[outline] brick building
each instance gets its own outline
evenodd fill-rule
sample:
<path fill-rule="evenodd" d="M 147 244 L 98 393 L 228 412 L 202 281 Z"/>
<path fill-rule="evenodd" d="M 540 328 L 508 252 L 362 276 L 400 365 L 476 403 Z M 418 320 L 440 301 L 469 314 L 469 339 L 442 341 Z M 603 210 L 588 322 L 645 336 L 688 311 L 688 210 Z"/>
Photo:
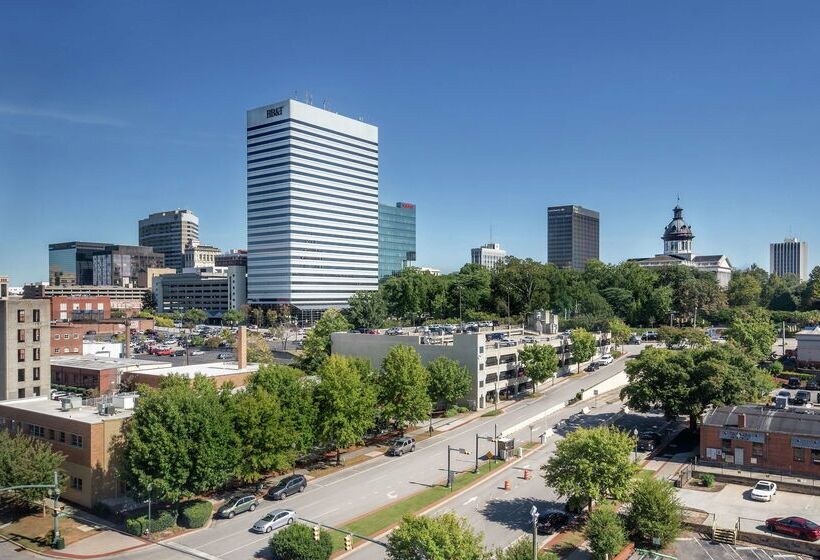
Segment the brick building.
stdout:
<path fill-rule="evenodd" d="M 67 323 L 56 323 L 51 326 L 50 340 L 51 355 L 55 357 L 67 355 L 82 355 L 84 338 L 89 329 L 88 325 L 79 325 Z"/>
<path fill-rule="evenodd" d="M 730 465 L 740 468 L 755 469 L 783 474 L 808 475 L 820 478 L 820 415 L 809 409 L 781 409 L 759 405 L 720 406 L 709 412 L 703 419 L 700 438 L 700 461 L 707 464 Z"/>
<path fill-rule="evenodd" d="M 111 398 L 114 407 L 101 408 L 94 403 L 90 406 L 83 405 L 81 399 L 74 399 L 74 404 L 64 409 L 62 404 L 47 397 L 36 397 L 0 402 L 0 427 L 13 432 L 29 435 L 49 443 L 54 450 L 64 454 L 66 459 L 62 467 L 67 479 L 66 487 L 62 495 L 66 500 L 90 508 L 102 499 L 124 495 L 125 487 L 116 479 L 111 458 L 112 441 L 121 433 L 122 423 L 133 413 L 134 395 Z"/>
<path fill-rule="evenodd" d="M 137 372 L 143 370 L 166 370 L 171 367 L 171 363 L 125 358 L 109 357 L 94 355 L 71 355 L 73 356 L 53 357 L 51 361 L 51 385 L 95 390 L 101 396 L 119 391 L 123 376 L 128 372 Z"/>
<path fill-rule="evenodd" d="M 55 296 L 51 298 L 51 313 L 52 321 L 58 322 L 87 321 L 98 321 L 111 318 L 111 301 L 110 297 L 101 296 L 95 297 L 81 297 Z"/>

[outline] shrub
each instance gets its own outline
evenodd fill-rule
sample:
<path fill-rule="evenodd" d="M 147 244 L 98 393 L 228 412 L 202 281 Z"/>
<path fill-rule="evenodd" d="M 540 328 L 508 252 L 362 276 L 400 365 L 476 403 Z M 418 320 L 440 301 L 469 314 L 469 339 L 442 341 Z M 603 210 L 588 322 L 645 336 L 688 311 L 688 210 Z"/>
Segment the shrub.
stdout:
<path fill-rule="evenodd" d="M 517 541 L 506 549 L 496 551 L 495 556 L 496 560 L 532 560 L 533 556 L 532 551 L 532 544 L 530 538 L 524 538 Z M 555 553 L 542 551 L 539 550 L 537 554 L 538 560 L 559 560 L 559 558 Z"/>
<path fill-rule="evenodd" d="M 666 481 L 648 477 L 644 477 L 637 480 L 631 496 L 629 509 L 626 516 L 626 524 L 632 536 L 637 542 L 652 543 L 654 538 L 660 539 L 660 546 L 664 546 L 675 539 L 680 531 L 682 519 L 682 513 L 680 503 L 676 497 L 674 487 Z"/>
<path fill-rule="evenodd" d="M 458 413 L 465 413 L 469 411 L 469 408 L 468 408 L 464 406 L 457 406 L 456 409 Z"/>
<path fill-rule="evenodd" d="M 177 517 L 176 512 L 168 510 L 163 510 L 158 512 L 152 517 L 150 525 L 150 532 L 153 533 L 159 532 L 175 526 Z M 144 535 L 148 527 L 148 520 L 146 514 L 141 516 L 127 519 L 125 523 L 126 532 L 135 535 Z"/>
<path fill-rule="evenodd" d="M 204 526 L 211 517 L 213 510 L 213 506 L 211 502 L 206 500 L 195 500 L 182 504 L 180 508 L 179 519 L 179 525 L 188 528 L 199 528 Z"/>
<path fill-rule="evenodd" d="M 713 486 L 715 481 L 715 476 L 710 473 L 704 473 L 699 476 L 700 481 L 703 486 L 708 488 Z"/>
<path fill-rule="evenodd" d="M 777 376 L 784 371 L 784 367 L 781 361 L 775 361 L 768 368 L 770 373 L 774 376 Z"/>
<path fill-rule="evenodd" d="M 609 506 L 601 506 L 590 514 L 585 531 L 585 535 L 588 540 L 595 560 L 603 560 L 608 557 L 612 558 L 623 549 L 627 541 L 623 522 L 613 508 Z"/>
<path fill-rule="evenodd" d="M 326 530 L 321 530 L 319 541 L 314 540 L 312 528 L 302 524 L 291 524 L 275 534 L 269 541 L 273 557 L 279 560 L 328 560 L 333 550 L 333 543 L 331 535 Z"/>
<path fill-rule="evenodd" d="M 450 418 L 455 416 L 458 414 L 458 410 L 455 408 L 450 408 L 445 411 L 444 415 L 446 418 Z"/>

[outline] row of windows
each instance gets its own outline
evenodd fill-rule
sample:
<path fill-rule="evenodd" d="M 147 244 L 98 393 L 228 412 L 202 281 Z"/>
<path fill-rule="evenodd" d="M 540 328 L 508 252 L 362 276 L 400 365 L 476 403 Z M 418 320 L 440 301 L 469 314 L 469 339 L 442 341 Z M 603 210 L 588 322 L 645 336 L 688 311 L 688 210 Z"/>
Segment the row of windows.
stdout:
<path fill-rule="evenodd" d="M 284 131 L 290 131 L 308 134 L 314 137 L 321 138 L 377 153 L 378 143 L 363 139 L 359 137 L 328 128 L 323 127 L 303 121 L 295 119 L 285 119 L 282 120 L 255 126 L 247 129 L 248 132 L 265 128 L 271 127 L 271 129 L 256 136 L 276 133 Z M 333 137 L 325 136 L 309 130 L 305 130 L 291 126 L 289 123 L 294 123 L 306 127 L 330 133 L 339 136 L 351 139 L 364 144 L 368 144 L 375 147 L 371 148 L 358 144 L 346 142 Z M 272 127 L 281 125 L 289 125 L 279 129 L 273 129 Z M 249 135 L 249 139 L 255 135 Z"/>
<path fill-rule="evenodd" d="M 17 343 L 26 343 L 25 329 L 17 329 Z M 40 328 L 36 328 L 32 330 L 32 342 L 40 342 Z"/>
<path fill-rule="evenodd" d="M 347 208 L 376 213 L 377 203 L 356 198 L 341 196 L 336 192 L 330 193 L 319 193 L 308 190 L 301 190 L 292 185 L 290 186 L 256 192 L 248 192 L 247 200 L 248 204 L 253 204 L 267 202 L 276 202 L 284 200 L 298 200 L 315 204 L 323 204 L 335 207 Z M 271 198 L 254 198 L 269 194 L 284 195 Z M 346 204 L 338 200 L 355 202 L 358 204 Z M 303 193 L 310 196 L 298 196 L 298 193 Z M 319 197 L 326 197 L 331 200 L 325 200 Z"/>
<path fill-rule="evenodd" d="M 83 440 L 83 436 L 73 433 L 68 433 L 68 441 L 66 436 L 66 432 L 62 431 L 57 432 L 53 429 L 47 429 L 39 425 L 29 424 L 28 427 L 28 434 L 31 436 L 58 442 L 63 444 L 68 443 L 69 446 L 77 448 L 83 448 L 84 444 Z"/>
<path fill-rule="evenodd" d="M 304 163 L 299 160 L 306 160 L 353 171 L 356 171 L 362 174 L 375 176 L 377 181 L 378 175 L 378 170 L 374 171 L 323 159 L 302 155 L 288 153 L 284 153 L 277 156 L 273 156 L 264 159 L 271 161 L 282 158 L 289 158 L 284 161 L 250 168 L 250 164 L 260 162 L 265 164 L 265 160 L 256 160 L 248 162 L 248 173 L 285 166 L 298 166 L 356 178 L 360 178 L 360 176 Z"/>
<path fill-rule="evenodd" d="M 368 225 L 362 224 L 362 228 L 350 228 L 346 227 L 317 224 L 290 219 L 285 222 L 281 220 L 277 223 L 269 224 L 261 223 L 251 224 L 251 222 L 262 222 L 274 220 L 281 218 L 287 218 L 296 217 L 305 218 L 306 216 L 297 216 L 289 214 L 276 214 L 278 215 L 256 216 L 249 216 L 248 219 L 249 224 L 248 229 L 258 229 L 266 227 L 273 227 L 277 226 L 282 227 L 283 223 L 289 224 L 291 226 L 298 226 L 309 227 L 319 229 L 324 229 L 353 232 L 365 235 L 378 235 L 374 225 Z M 249 232 L 248 237 L 264 237 L 266 232 L 261 232 L 255 235 Z M 296 229 L 292 227 L 285 227 L 283 231 L 290 231 Z M 322 234 L 319 232 L 308 232 L 311 233 Z"/>
<path fill-rule="evenodd" d="M 17 374 L 18 382 L 26 382 L 26 372 L 25 368 L 18 368 Z M 39 381 L 41 377 L 41 372 L 40 367 L 33 367 L 32 370 L 32 380 Z"/>
<path fill-rule="evenodd" d="M 820 449 L 809 449 L 797 447 L 793 447 L 793 462 L 797 462 L 802 463 L 807 461 L 807 457 L 815 464 L 820 463 Z M 761 458 L 765 457 L 764 444 L 752 442 L 752 457 Z M 733 440 L 729 439 L 721 439 L 721 450 L 725 455 L 733 455 Z"/>
<path fill-rule="evenodd" d="M 73 347 L 73 350 L 67 347 L 62 350 L 62 352 L 68 354 L 69 353 L 73 352 L 74 353 L 79 353 L 80 349 L 77 347 Z M 55 347 L 53 351 L 54 354 L 58 354 L 61 353 L 61 348 L 59 347 Z"/>
<path fill-rule="evenodd" d="M 31 322 L 35 323 L 40 322 L 41 318 L 41 314 L 39 309 L 31 309 Z M 26 311 L 23 309 L 19 309 L 17 312 L 17 319 L 18 323 L 22 323 L 26 322 Z"/>
<path fill-rule="evenodd" d="M 294 207 L 304 208 L 318 211 L 331 212 L 335 214 L 341 213 L 353 216 L 366 216 L 373 219 L 378 219 L 375 210 L 375 206 L 370 208 L 342 203 L 335 201 L 326 201 L 315 198 L 311 198 L 295 196 L 291 194 L 269 198 L 259 199 L 253 199 L 254 194 L 249 194 L 248 198 L 249 212 L 252 205 L 275 202 L 284 202 L 299 201 L 311 203 L 311 206 L 300 206 L 294 205 Z M 340 212 L 337 208 L 343 208 L 359 210 L 359 213 Z M 333 208 L 322 208 L 317 205 L 326 205 Z M 292 189 L 282 189 L 286 193 Z M 290 204 L 285 205 L 290 207 Z M 368 215 L 373 213 L 373 216 Z"/>
<path fill-rule="evenodd" d="M 332 133 L 340 136 L 349 138 L 368 144 L 376 146 L 379 145 L 375 142 L 361 138 L 360 137 L 335 130 L 297 119 L 289 118 L 253 126 L 246 128 L 248 132 L 291 122 L 319 130 Z"/>
<path fill-rule="evenodd" d="M 25 362 L 26 358 L 26 349 L 17 349 L 17 362 Z M 36 361 L 40 360 L 40 348 L 32 348 L 32 359 Z"/>
<path fill-rule="evenodd" d="M 375 208 L 378 202 L 378 193 L 350 189 L 335 185 L 331 185 L 307 181 L 297 178 L 290 178 L 250 184 L 253 179 L 249 179 L 248 188 L 249 195 L 270 194 L 280 192 L 297 191 L 299 186 L 307 186 L 316 187 L 330 191 L 325 193 L 321 191 L 304 190 L 305 193 L 315 195 L 322 195 L 364 203 L 372 202 Z M 287 184 L 288 187 L 277 189 L 258 191 L 251 191 L 255 188 L 276 185 Z M 356 195 L 356 198 L 346 197 L 337 193 L 342 192 Z"/>
<path fill-rule="evenodd" d="M 292 176 L 299 176 L 328 181 L 329 182 L 369 189 L 377 192 L 378 188 L 377 181 L 363 180 L 360 182 L 356 182 L 304 172 L 294 169 L 252 176 L 248 176 L 248 181 L 285 175 Z M 332 187 L 335 185 L 324 185 Z"/>
<path fill-rule="evenodd" d="M 287 142 L 284 138 L 285 143 L 280 147 L 264 150 L 261 152 L 270 153 L 281 151 L 282 153 L 260 158 L 247 160 L 248 165 L 276 159 L 286 155 L 290 155 L 300 157 L 309 157 L 299 152 L 306 152 L 353 163 L 360 165 L 378 169 L 378 164 L 339 155 L 335 149 L 333 153 Z M 293 138 L 290 140 L 298 142 L 303 140 Z M 327 161 L 325 158 L 319 161 Z M 368 157 L 363 155 L 360 157 Z"/>
<path fill-rule="evenodd" d="M 19 388 L 18 390 L 17 397 L 20 399 L 26 398 L 26 389 L 24 388 Z M 32 388 L 32 396 L 40 396 L 41 394 L 41 390 L 39 386 L 36 386 Z"/>
<path fill-rule="evenodd" d="M 286 205 L 259 208 L 255 209 L 251 208 L 248 209 L 248 219 L 255 218 L 254 221 L 259 221 L 260 218 L 266 218 L 272 220 L 283 217 L 290 218 L 295 217 L 333 223 L 342 223 L 360 226 L 364 229 L 372 229 L 373 233 L 377 233 L 377 223 L 372 223 L 377 220 L 376 216 L 369 216 L 344 212 L 335 212 L 328 210 L 324 210 L 301 205 Z M 268 212 L 291 208 L 303 210 L 322 212 L 332 215 L 328 216 L 309 214 L 296 211 L 290 211 L 271 214 L 265 214 Z M 338 214 L 361 218 L 361 220 L 373 220 L 370 222 L 337 218 L 332 214 Z M 324 227 L 322 223 L 312 225 L 318 227 Z"/>
<path fill-rule="evenodd" d="M 325 153 L 330 156 L 334 156 L 339 152 L 367 159 L 374 162 L 378 166 L 378 157 L 371 156 L 368 154 L 364 154 L 338 147 L 331 146 L 321 142 L 300 138 L 290 137 L 292 138 L 282 138 L 276 141 L 262 143 L 266 145 L 278 142 L 284 142 L 283 145 L 260 150 L 248 151 L 248 157 L 275 152 L 284 148 L 289 148 L 293 150 L 300 149 L 308 149 L 300 144 L 305 143 L 332 150 L 332 153 Z"/>

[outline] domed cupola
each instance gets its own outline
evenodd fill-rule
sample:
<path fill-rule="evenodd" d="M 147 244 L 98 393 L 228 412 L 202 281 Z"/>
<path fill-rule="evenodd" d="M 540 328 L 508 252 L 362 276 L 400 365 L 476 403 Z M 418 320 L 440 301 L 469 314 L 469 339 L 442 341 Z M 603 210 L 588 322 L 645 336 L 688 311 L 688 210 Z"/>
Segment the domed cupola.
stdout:
<path fill-rule="evenodd" d="M 673 219 L 669 222 L 664 231 L 662 238 L 664 242 L 664 254 L 669 255 L 673 255 L 691 259 L 693 255 L 692 241 L 694 237 L 691 228 L 683 219 L 683 210 L 678 204 L 673 210 Z"/>

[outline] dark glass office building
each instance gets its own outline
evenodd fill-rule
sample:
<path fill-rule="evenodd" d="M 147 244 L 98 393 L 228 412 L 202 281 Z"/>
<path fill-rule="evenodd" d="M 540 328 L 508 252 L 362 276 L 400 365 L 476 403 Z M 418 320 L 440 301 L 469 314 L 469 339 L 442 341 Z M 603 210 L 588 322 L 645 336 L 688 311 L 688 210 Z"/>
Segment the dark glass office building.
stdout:
<path fill-rule="evenodd" d="M 599 213 L 576 205 L 549 207 L 547 211 L 548 222 L 547 249 L 548 262 L 562 268 L 572 268 L 578 270 L 583 270 L 587 261 L 592 259 L 599 260 Z"/>
<path fill-rule="evenodd" d="M 137 287 L 147 287 L 139 285 L 139 273 L 144 272 L 149 268 L 162 268 L 164 264 L 164 256 L 148 247 L 118 245 L 103 243 L 75 242 L 49 244 L 49 283 L 54 286 L 86 286 L 95 285 Z"/>
<path fill-rule="evenodd" d="M 399 202 L 394 205 L 379 204 L 379 224 L 378 228 L 379 258 L 379 279 L 395 274 L 404 268 L 412 265 L 416 258 L 416 208 L 414 204 Z"/>
<path fill-rule="evenodd" d="M 111 246 L 105 243 L 81 242 L 70 242 L 49 244 L 49 285 L 58 286 L 93 285 L 93 256 Z"/>

